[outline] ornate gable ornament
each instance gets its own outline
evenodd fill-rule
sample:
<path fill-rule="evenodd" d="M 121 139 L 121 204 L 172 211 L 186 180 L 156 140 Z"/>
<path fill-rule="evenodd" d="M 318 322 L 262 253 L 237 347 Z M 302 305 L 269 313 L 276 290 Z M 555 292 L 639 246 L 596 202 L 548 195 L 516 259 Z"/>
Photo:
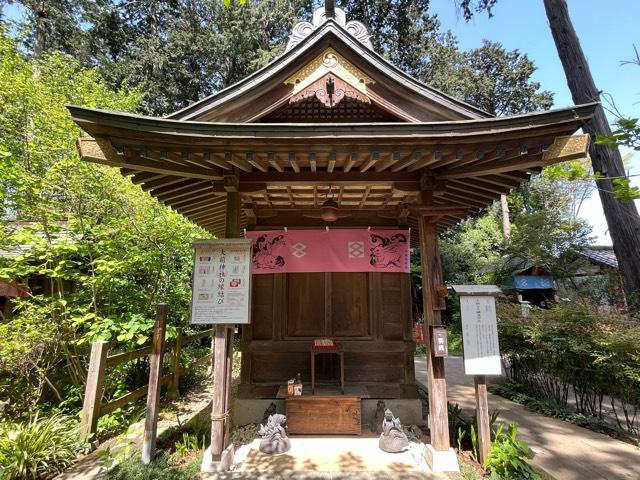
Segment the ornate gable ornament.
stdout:
<path fill-rule="evenodd" d="M 331 108 L 336 105 L 345 97 L 365 103 L 371 103 L 367 93 L 367 85 L 375 82 L 371 78 L 344 58 L 332 48 L 328 49 L 286 80 L 284 83 L 293 85 L 293 94 L 289 103 L 296 103 L 314 96 L 327 107 Z"/>
<path fill-rule="evenodd" d="M 294 47 L 330 18 L 326 15 L 324 6 L 314 11 L 313 18 L 311 23 L 305 21 L 297 23 L 293 28 L 286 46 L 285 52 L 290 50 Z M 346 21 L 346 14 L 341 8 L 335 8 L 335 17 L 332 19 L 341 26 L 361 43 L 369 49 L 373 49 L 369 34 L 364 24 L 358 21 Z"/>

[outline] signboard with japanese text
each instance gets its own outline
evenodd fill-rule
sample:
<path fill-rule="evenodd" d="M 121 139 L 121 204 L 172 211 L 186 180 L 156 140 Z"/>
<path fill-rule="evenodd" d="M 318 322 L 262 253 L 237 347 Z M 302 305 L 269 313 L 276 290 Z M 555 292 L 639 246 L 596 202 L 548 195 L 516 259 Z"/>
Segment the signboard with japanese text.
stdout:
<path fill-rule="evenodd" d="M 460 295 L 465 375 L 500 375 L 502 371 L 498 339 L 495 298 L 488 295 Z"/>
<path fill-rule="evenodd" d="M 250 324 L 251 290 L 251 255 L 252 239 L 221 239 L 219 240 L 206 240 L 194 242 L 194 256 L 193 279 L 191 310 L 191 324 Z"/>

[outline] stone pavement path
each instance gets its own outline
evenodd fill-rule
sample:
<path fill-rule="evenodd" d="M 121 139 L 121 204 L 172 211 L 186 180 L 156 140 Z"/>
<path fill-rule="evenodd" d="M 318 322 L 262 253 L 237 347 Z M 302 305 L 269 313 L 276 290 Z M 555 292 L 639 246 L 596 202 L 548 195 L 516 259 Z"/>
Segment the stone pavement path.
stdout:
<path fill-rule="evenodd" d="M 442 474 L 429 473 L 423 472 L 388 472 L 384 471 L 362 472 L 311 472 L 289 471 L 283 471 L 278 473 L 233 472 L 201 474 L 195 479 L 200 480 L 440 480 L 448 478 Z"/>
<path fill-rule="evenodd" d="M 534 454 L 531 462 L 533 466 L 542 470 L 558 480 L 640 480 L 640 448 L 599 433 L 582 428 L 563 421 L 526 410 L 523 406 L 496 395 L 489 394 L 489 410 L 500 410 L 499 420 L 508 423 L 517 423 L 520 438 L 527 442 Z M 473 377 L 464 375 L 462 357 L 448 357 L 445 363 L 448 399 L 450 403 L 458 403 L 461 408 L 468 412 L 475 409 L 475 401 Z M 424 357 L 415 357 L 416 380 L 423 385 L 426 383 L 426 361 Z"/>

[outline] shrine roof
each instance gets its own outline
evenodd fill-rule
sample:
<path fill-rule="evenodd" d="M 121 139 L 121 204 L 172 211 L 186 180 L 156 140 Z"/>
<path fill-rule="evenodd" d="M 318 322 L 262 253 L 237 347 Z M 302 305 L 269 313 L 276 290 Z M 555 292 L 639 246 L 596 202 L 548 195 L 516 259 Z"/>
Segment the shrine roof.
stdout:
<path fill-rule="evenodd" d="M 369 42 L 359 38 L 345 28 L 360 22 L 347 22 L 339 17 L 314 19 L 314 25 L 304 22 L 312 32 L 301 38 L 296 38 L 296 43 L 283 54 L 262 68 L 238 82 L 167 116 L 167 118 L 179 120 L 236 121 L 258 121 L 280 100 L 289 100 L 289 93 L 281 90 L 282 83 L 292 74 L 304 67 L 328 49 L 333 51 L 354 68 L 372 77 L 374 98 L 380 89 L 379 102 L 391 108 L 401 121 L 412 121 L 485 118 L 492 115 L 423 83 L 404 72 L 373 50 Z M 261 100 L 265 98 L 264 110 L 260 110 Z M 336 9 L 340 14 L 345 15 L 340 9 Z M 322 13 L 322 8 L 315 11 Z M 360 30 L 365 27 L 360 23 Z"/>
<path fill-rule="evenodd" d="M 441 230 L 485 207 L 547 165 L 584 156 L 588 143 L 586 136 L 570 136 L 592 117 L 597 103 L 574 107 L 516 116 L 442 122 L 323 124 L 215 123 L 156 118 L 70 106 L 73 120 L 92 136 L 79 139 L 80 154 L 85 160 L 117 167 L 159 200 L 218 236 L 223 232 L 227 190 L 234 187 L 241 193 L 243 205 L 242 225 L 250 227 L 303 226 L 323 225 L 318 214 L 319 207 L 326 198 L 335 195 L 343 216 L 334 225 L 404 225 L 416 227 L 418 215 L 427 214 L 435 215 Z M 420 191 L 432 189 L 434 196 L 428 212 L 420 204 Z M 227 178 L 239 171 L 238 185 L 227 185 Z"/>

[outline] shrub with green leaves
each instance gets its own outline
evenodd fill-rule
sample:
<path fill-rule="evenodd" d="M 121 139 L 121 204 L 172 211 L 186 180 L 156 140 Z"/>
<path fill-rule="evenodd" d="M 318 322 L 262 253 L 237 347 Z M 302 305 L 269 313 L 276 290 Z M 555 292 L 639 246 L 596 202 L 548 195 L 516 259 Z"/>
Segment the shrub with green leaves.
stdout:
<path fill-rule="evenodd" d="M 527 444 L 517 438 L 517 424 L 510 424 L 505 432 L 504 425 L 499 425 L 495 432 L 495 436 L 487 459 L 484 466 L 492 474 L 492 478 L 496 476 L 503 479 L 536 480 L 541 479 L 540 475 L 527 463 L 526 459 L 531 456 L 531 452 Z"/>
<path fill-rule="evenodd" d="M 522 386 L 522 393 L 551 402 L 559 407 L 566 408 L 572 396 L 577 413 L 604 419 L 604 403 L 607 397 L 618 428 L 636 437 L 640 436 L 640 326 L 637 320 L 629 315 L 612 312 L 603 312 L 585 303 L 558 305 L 548 310 L 534 309 L 525 318 L 518 306 L 503 303 L 499 308 L 498 327 L 501 351 L 508 367 L 505 372 L 510 380 Z"/>
<path fill-rule="evenodd" d="M 37 414 L 24 423 L 0 423 L 0 477 L 4 480 L 40 479 L 49 477 L 66 469 L 79 454 L 86 450 L 87 445 L 79 441 L 79 433 L 77 421 L 70 417 L 59 414 L 55 414 L 49 417 L 41 417 Z"/>

